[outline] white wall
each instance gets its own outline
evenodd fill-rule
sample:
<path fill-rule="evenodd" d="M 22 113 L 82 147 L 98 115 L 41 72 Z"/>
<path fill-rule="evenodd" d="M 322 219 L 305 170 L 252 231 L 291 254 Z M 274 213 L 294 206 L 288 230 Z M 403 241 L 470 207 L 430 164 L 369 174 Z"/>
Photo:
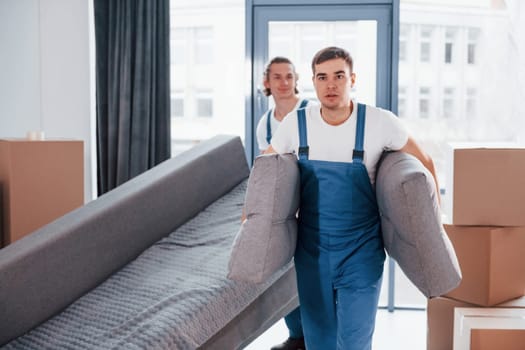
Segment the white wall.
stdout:
<path fill-rule="evenodd" d="M 34 130 L 40 128 L 40 82 L 39 41 L 38 37 L 39 27 L 38 0 L 0 0 L 0 136 L 24 136 L 26 130 Z"/>
<path fill-rule="evenodd" d="M 0 137 L 25 137 L 28 130 L 43 130 L 47 138 L 62 138 L 84 140 L 85 194 L 85 200 L 89 202 L 94 196 L 95 131 L 94 126 L 94 65 L 91 52 L 92 42 L 92 15 L 91 2 L 87 0 L 0 0 Z"/>

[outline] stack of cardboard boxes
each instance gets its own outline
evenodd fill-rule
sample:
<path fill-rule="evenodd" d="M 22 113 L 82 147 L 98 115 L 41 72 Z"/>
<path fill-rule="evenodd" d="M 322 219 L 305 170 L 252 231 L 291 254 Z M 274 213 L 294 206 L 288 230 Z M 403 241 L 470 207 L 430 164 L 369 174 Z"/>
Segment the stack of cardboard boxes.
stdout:
<path fill-rule="evenodd" d="M 467 344 L 466 349 L 486 350 L 490 349 L 525 350 L 525 252 L 525 149 L 513 148 L 474 148 L 470 145 L 452 145 L 450 153 L 451 174 L 447 178 L 447 192 L 444 207 L 447 216 L 445 228 L 454 247 L 462 270 L 463 279 L 459 286 L 442 297 L 430 299 L 428 303 L 428 321 L 427 350 L 462 350 L 458 344 Z M 474 323 L 478 316 L 484 323 Z M 461 342 L 459 337 L 469 337 L 465 342 Z M 466 326 L 472 322 L 472 330 Z M 467 329 L 469 334 L 463 334 Z"/>

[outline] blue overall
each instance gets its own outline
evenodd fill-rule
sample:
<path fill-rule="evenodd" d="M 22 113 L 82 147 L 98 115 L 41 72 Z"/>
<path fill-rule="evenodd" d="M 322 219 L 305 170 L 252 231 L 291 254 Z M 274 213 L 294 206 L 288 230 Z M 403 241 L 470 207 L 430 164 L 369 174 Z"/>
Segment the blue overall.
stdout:
<path fill-rule="evenodd" d="M 299 232 L 295 258 L 302 321 L 307 349 L 312 350 L 365 350 L 370 349 L 374 327 L 385 256 L 381 234 L 379 215 L 375 195 L 363 159 L 363 148 L 366 105 L 358 104 L 357 128 L 352 163 L 315 160 L 308 160 L 307 126 L 304 110 L 298 110 L 299 134 L 300 143 L 299 154 L 299 165 L 301 177 L 301 202 L 299 214 Z"/>
<path fill-rule="evenodd" d="M 270 144 L 272 136 L 271 123 L 271 115 L 272 109 L 270 109 L 267 114 L 266 131 L 267 131 L 266 136 L 266 140 L 268 144 Z M 306 107 L 308 100 L 305 99 L 301 101 L 299 108 L 300 109 Z"/>
<path fill-rule="evenodd" d="M 287 326 L 289 330 L 289 336 L 292 338 L 299 338 L 303 337 L 303 331 L 301 321 L 300 308 L 298 307 L 288 314 L 284 319 Z M 267 119 L 266 128 L 267 132 L 266 139 L 269 145 L 272 137 L 271 122 L 271 114 L 272 110 L 270 109 L 267 114 Z M 304 99 L 301 103 L 299 107 L 301 109 L 307 106 L 308 100 Z"/>

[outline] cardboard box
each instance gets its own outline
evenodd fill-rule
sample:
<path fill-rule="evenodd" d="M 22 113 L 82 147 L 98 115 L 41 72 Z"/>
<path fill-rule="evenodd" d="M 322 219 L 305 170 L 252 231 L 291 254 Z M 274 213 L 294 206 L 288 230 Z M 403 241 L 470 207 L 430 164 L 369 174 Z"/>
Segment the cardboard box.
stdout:
<path fill-rule="evenodd" d="M 448 173 L 446 181 L 447 187 L 444 197 L 444 210 L 447 218 L 446 222 L 457 225 L 506 226 L 525 226 L 525 148 L 476 148 L 471 144 L 450 144 L 450 149 L 448 157 Z"/>
<path fill-rule="evenodd" d="M 445 297 L 438 297 L 427 300 L 427 350 L 449 350 L 453 349 L 454 324 L 454 312 L 455 308 L 469 307 L 468 308 L 476 307 L 475 305 Z M 525 297 L 522 297 L 497 305 L 498 308 L 521 308 L 525 311 Z M 483 339 L 488 335 L 482 335 Z M 496 349 L 505 350 L 501 347 Z"/>
<path fill-rule="evenodd" d="M 523 296 L 525 292 L 525 227 L 460 226 L 452 225 L 445 225 L 444 227 L 455 249 L 462 272 L 462 280 L 459 286 L 445 295 L 445 296 L 472 304 L 483 306 L 493 306 L 500 303 Z"/>
<path fill-rule="evenodd" d="M 83 170 L 84 158 L 82 141 L 61 140 L 32 141 L 21 139 L 5 139 L 0 141 L 0 180 L 2 200 L 1 211 L 1 236 L 3 236 L 3 245 L 7 245 L 72 210 L 84 204 L 84 179 Z"/>
<path fill-rule="evenodd" d="M 454 319 L 454 309 L 457 307 L 474 307 L 474 305 L 448 298 L 440 297 L 428 299 L 427 306 L 427 350 L 451 350 L 453 347 Z"/>
<path fill-rule="evenodd" d="M 471 329 L 471 341 L 470 350 L 491 350 L 495 349 L 506 350 L 525 350 L 525 330 L 503 329 Z"/>
<path fill-rule="evenodd" d="M 476 329 L 483 330 L 521 330 L 525 331 L 525 309 L 509 308 L 464 308 L 460 307 L 454 309 L 454 331 L 453 350 L 471 350 L 472 331 Z M 489 349 L 506 349 L 501 342 L 497 348 L 492 347 Z"/>

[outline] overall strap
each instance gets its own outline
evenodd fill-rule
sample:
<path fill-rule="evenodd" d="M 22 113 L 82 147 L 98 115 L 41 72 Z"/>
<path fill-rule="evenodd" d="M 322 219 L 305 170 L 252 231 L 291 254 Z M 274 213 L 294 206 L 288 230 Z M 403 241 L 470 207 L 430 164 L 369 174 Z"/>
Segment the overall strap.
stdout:
<path fill-rule="evenodd" d="M 364 156 L 364 151 L 363 147 L 364 141 L 364 130 L 366 115 L 366 105 L 358 103 L 357 110 L 357 123 L 356 130 L 355 147 L 353 151 L 353 162 L 358 162 L 362 163 Z"/>
<path fill-rule="evenodd" d="M 301 102 L 300 106 L 298 107 L 301 108 L 305 108 L 307 106 L 308 102 L 308 100 L 307 99 L 303 99 Z"/>
<path fill-rule="evenodd" d="M 267 114 L 267 118 L 266 129 L 267 130 L 266 139 L 267 143 L 270 144 L 272 136 L 271 127 L 271 117 L 272 109 L 270 109 Z"/>
<path fill-rule="evenodd" d="M 299 151 L 298 149 L 299 156 L 299 160 L 307 160 L 308 158 L 309 149 L 307 140 L 306 123 L 306 115 L 304 109 L 298 109 L 297 112 L 298 120 L 299 142 Z"/>

